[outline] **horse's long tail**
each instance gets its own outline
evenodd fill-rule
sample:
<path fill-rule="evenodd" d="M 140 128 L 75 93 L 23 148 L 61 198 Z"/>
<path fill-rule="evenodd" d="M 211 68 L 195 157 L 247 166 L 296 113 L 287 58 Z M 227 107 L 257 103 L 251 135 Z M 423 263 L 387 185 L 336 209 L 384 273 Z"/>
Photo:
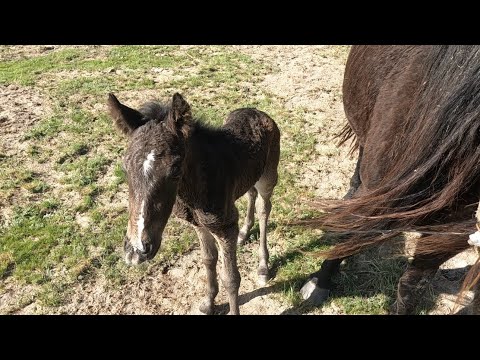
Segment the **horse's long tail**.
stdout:
<path fill-rule="evenodd" d="M 349 156 L 350 155 L 356 150 L 359 148 L 359 144 L 358 139 L 355 134 L 355 133 L 351 127 L 350 124 L 347 123 L 342 129 L 335 137 L 335 138 L 339 139 L 338 145 L 336 146 L 341 146 L 347 142 L 348 140 L 353 139 L 353 143 L 349 152 Z"/>

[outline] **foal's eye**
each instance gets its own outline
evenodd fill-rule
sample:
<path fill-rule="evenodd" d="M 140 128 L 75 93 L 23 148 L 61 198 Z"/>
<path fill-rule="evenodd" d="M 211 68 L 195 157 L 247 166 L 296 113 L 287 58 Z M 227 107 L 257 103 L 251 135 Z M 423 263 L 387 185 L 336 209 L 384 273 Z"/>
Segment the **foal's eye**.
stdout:
<path fill-rule="evenodd" d="M 181 173 L 181 166 L 179 164 L 175 164 L 174 166 L 173 164 L 169 171 L 169 175 L 174 178 L 176 178 L 180 177 Z"/>

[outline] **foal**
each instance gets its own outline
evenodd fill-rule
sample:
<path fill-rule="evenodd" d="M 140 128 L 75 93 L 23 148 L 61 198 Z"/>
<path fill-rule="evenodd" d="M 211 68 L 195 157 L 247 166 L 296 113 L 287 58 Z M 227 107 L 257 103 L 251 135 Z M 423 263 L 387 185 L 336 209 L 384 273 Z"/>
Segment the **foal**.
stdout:
<path fill-rule="evenodd" d="M 179 218 L 187 221 L 193 226 L 199 239 L 208 282 L 206 296 L 200 307 L 203 313 L 212 314 L 218 287 L 216 267 L 219 246 L 222 269 L 221 278 L 229 296 L 230 314 L 239 314 L 238 295 L 240 280 L 236 259 L 237 242 L 242 245 L 253 225 L 255 206 L 259 217 L 260 241 L 258 276 L 260 285 L 264 285 L 268 279 L 268 251 L 266 241 L 266 227 L 271 208 L 270 199 L 278 178 L 277 171 L 280 149 L 280 133 L 276 124 L 267 114 L 252 108 L 239 109 L 230 113 L 221 128 L 210 128 L 193 119 L 189 105 L 180 94 L 175 93 L 170 106 L 165 106 L 155 102 L 146 103 L 138 111 L 121 104 L 113 94 L 109 94 L 108 103 L 110 114 L 119 130 L 128 136 L 130 140 L 124 159 L 124 167 L 127 174 L 129 190 L 129 220 L 124 242 L 125 262 L 135 265 L 154 257 L 160 246 L 164 229 L 172 211 Z M 234 201 L 248 191 L 248 207 L 245 222 L 240 232 L 238 226 L 238 212 Z"/>

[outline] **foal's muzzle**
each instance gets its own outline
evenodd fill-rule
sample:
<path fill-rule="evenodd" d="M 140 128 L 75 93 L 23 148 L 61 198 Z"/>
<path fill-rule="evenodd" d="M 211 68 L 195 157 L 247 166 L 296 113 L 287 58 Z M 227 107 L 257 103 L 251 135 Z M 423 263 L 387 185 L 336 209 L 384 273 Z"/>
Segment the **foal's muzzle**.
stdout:
<path fill-rule="evenodd" d="M 129 265 L 137 265 L 145 261 L 152 259 L 155 255 L 158 249 L 156 249 L 151 243 L 147 243 L 143 244 L 143 249 L 141 250 L 135 248 L 131 245 L 130 241 L 126 235 L 124 239 L 124 244 L 125 262 Z"/>

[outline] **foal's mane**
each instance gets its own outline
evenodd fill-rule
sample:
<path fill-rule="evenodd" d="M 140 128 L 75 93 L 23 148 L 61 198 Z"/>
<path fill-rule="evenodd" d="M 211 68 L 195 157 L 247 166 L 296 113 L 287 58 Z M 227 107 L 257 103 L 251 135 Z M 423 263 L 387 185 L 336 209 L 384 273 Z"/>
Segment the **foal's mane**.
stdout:
<path fill-rule="evenodd" d="M 159 121 L 163 121 L 166 117 L 171 109 L 171 105 L 167 105 L 158 101 L 150 101 L 143 104 L 138 110 L 141 113 L 146 117 L 153 120 Z"/>
<path fill-rule="evenodd" d="M 143 104 L 138 110 L 142 114 L 151 121 L 159 122 L 166 121 L 169 113 L 172 107 L 170 104 L 167 104 L 157 100 L 153 100 Z M 205 119 L 196 117 L 190 119 L 188 126 L 197 130 L 202 130 L 208 132 L 216 132 L 220 129 L 211 126 L 205 122 Z"/>

